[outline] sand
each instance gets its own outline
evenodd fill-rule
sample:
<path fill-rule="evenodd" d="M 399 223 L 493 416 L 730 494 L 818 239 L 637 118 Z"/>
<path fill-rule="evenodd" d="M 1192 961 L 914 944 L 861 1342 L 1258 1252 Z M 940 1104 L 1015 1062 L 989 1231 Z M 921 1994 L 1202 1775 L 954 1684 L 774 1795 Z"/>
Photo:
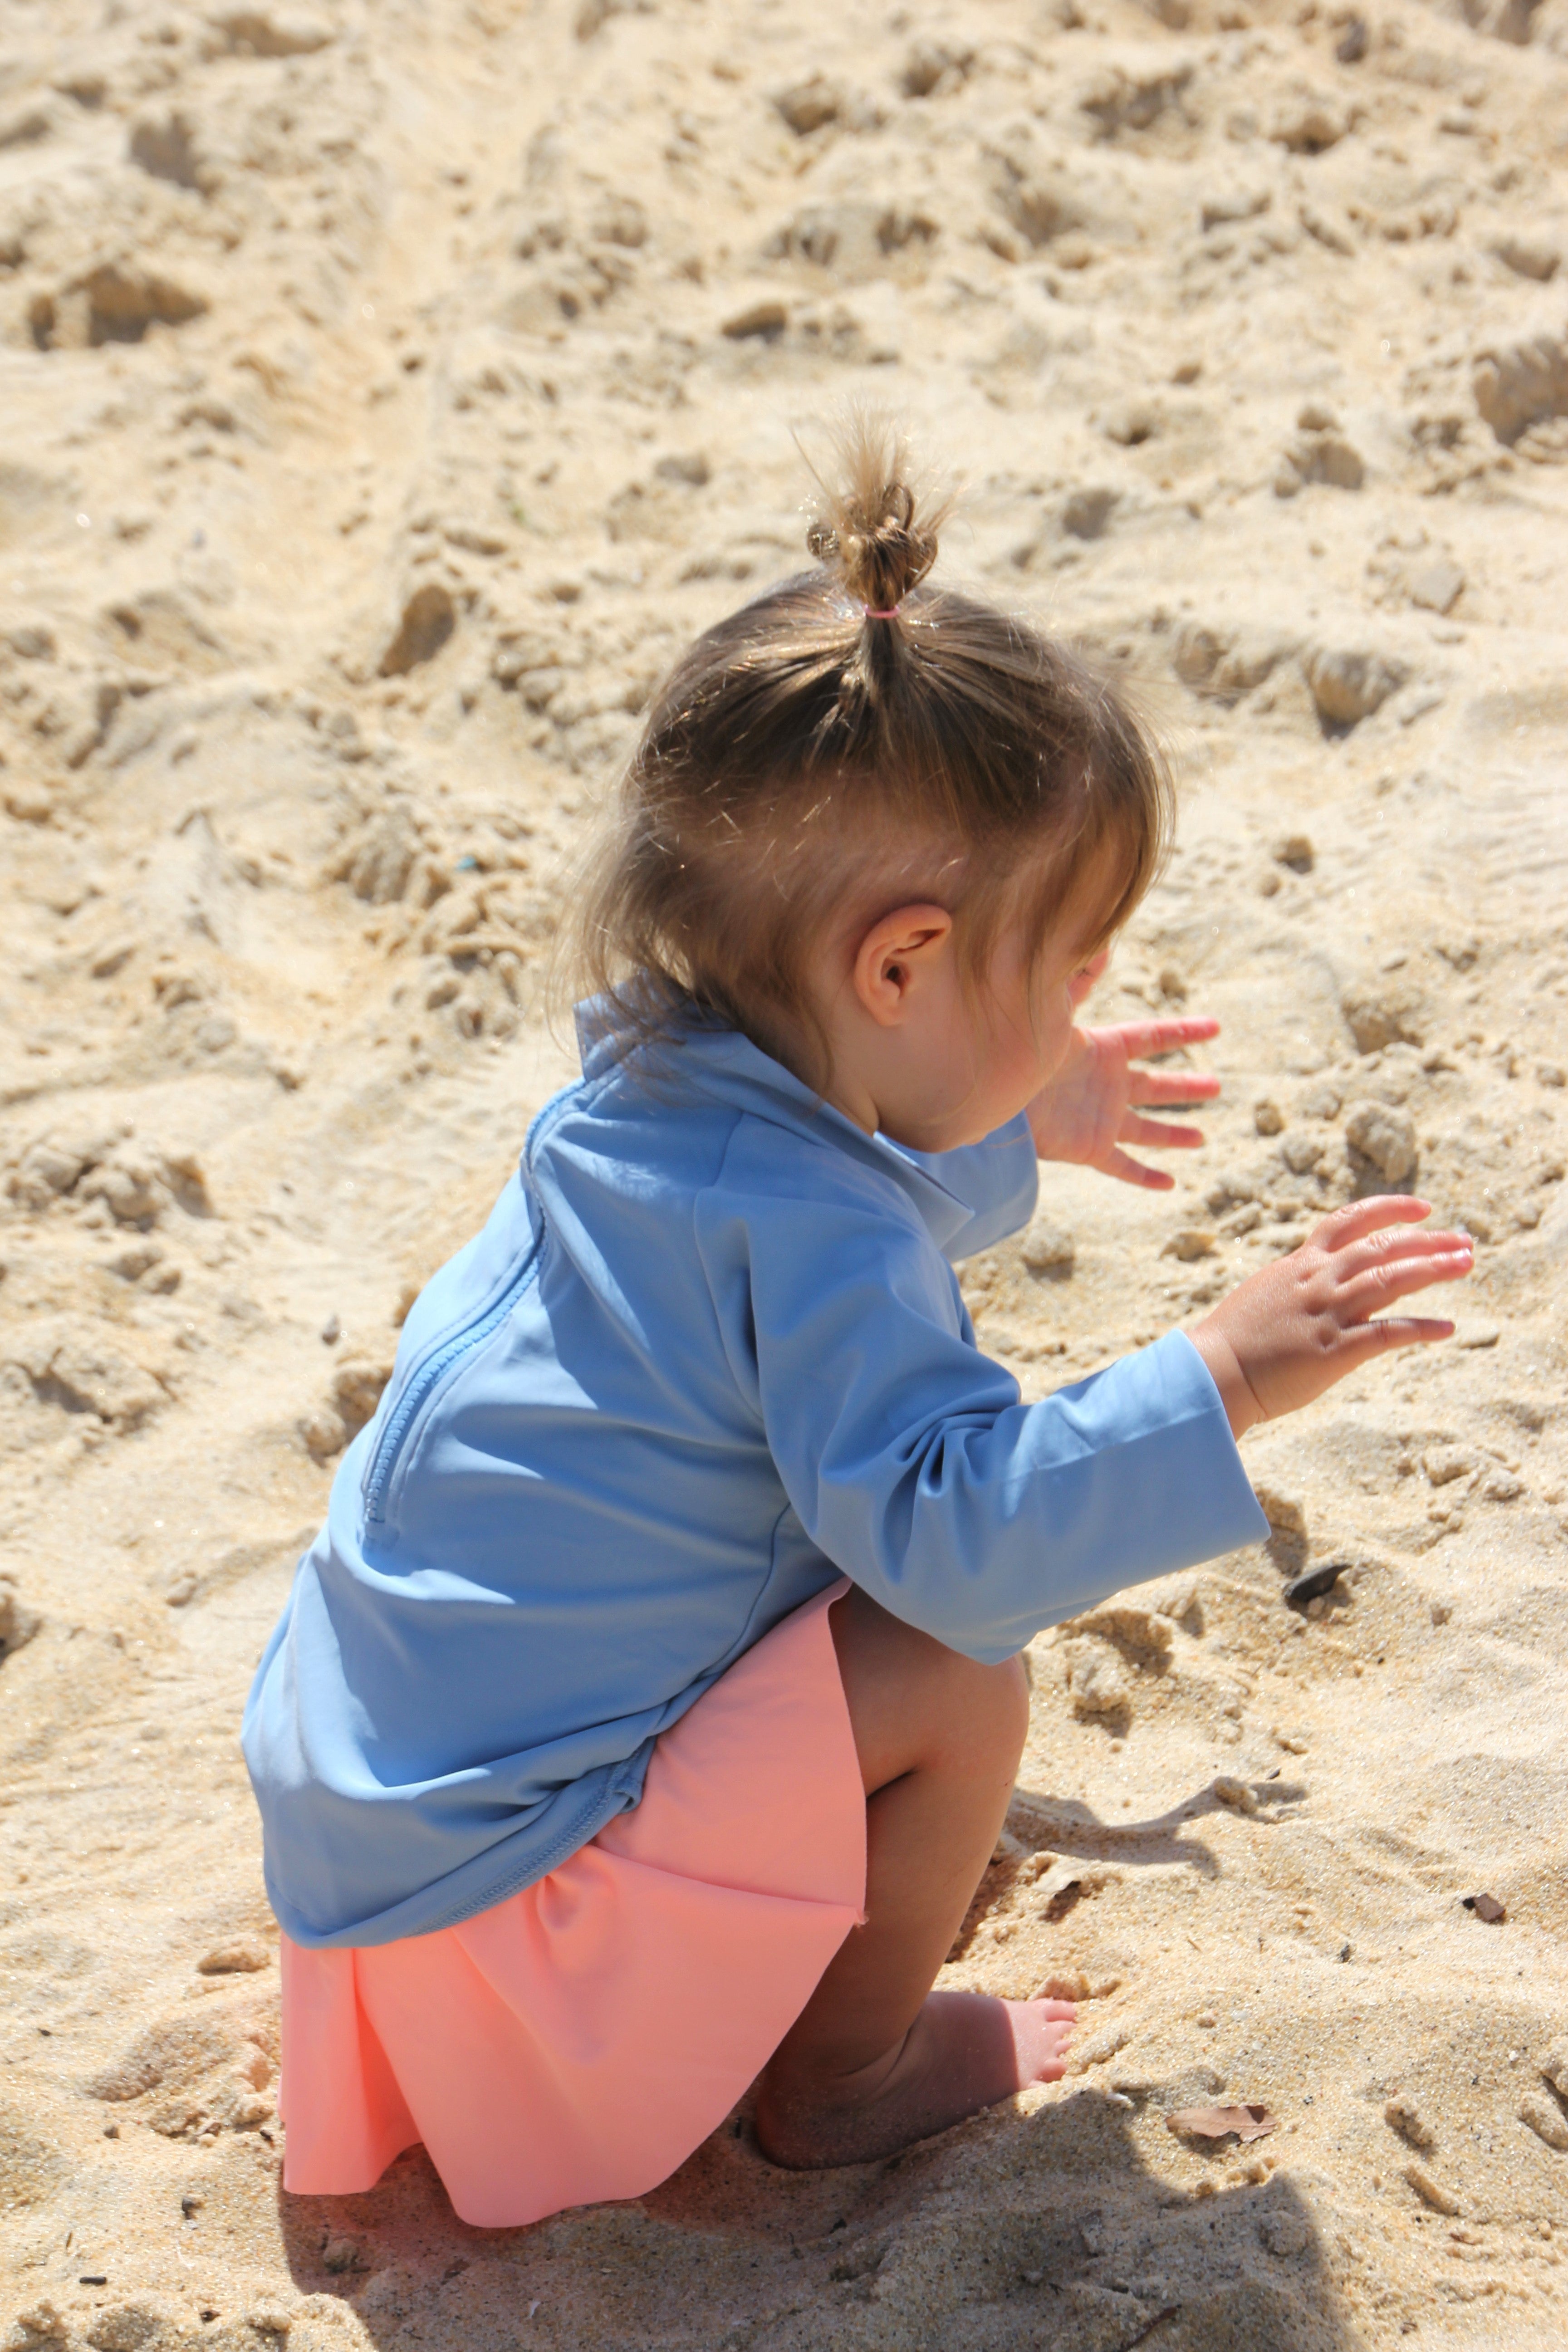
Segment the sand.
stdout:
<path fill-rule="evenodd" d="M 1279 6 L 1264 0 L 973 0 L 948 11 L 686 0 L 164 6 L 153 0 L 10 0 L 0 26 L 0 2332 L 15 2352 L 350 2352 L 350 2347 L 896 2352 L 1559 2345 L 1568 2336 L 1567 1795 L 1563 1773 L 1568 909 L 1563 559 L 1568 429 L 1568 9 L 1564 0 Z M 982 1338 L 1037 1395 L 1185 1319 L 1356 1189 L 1413 1184 L 1479 1240 L 1458 1345 L 1384 1364 L 1245 1446 L 1276 1530 L 1270 1545 L 1136 1592 L 1037 1643 L 1035 1727 L 1016 1807 L 948 1979 L 1011 1994 L 1075 1987 L 1084 2020 L 1070 2075 L 889 2163 L 802 2179 L 766 2167 L 741 2114 L 648 2199 L 493 2235 L 457 2224 L 421 2152 L 342 2204 L 280 2194 L 276 1952 L 235 1728 L 247 1680 L 347 1434 L 374 1409 L 408 1295 L 476 1225 L 567 1058 L 542 1025 L 539 985 L 568 866 L 661 668 L 689 635 L 799 562 L 807 478 L 793 442 L 850 394 L 894 405 L 967 487 L 948 571 L 1083 639 L 1142 686 L 1183 767 L 1182 849 L 1123 943 L 1096 1010 L 1212 1010 L 1226 1094 L 1165 1198 L 1048 1171 L 1037 1227 L 968 1271 Z M 1250 2143 L 1185 2138 L 1167 2116 L 1214 2102 L 1266 2105 L 1276 2128 Z M 1292 1608 L 1287 1580 L 1340 1563 L 1327 1598 Z"/>

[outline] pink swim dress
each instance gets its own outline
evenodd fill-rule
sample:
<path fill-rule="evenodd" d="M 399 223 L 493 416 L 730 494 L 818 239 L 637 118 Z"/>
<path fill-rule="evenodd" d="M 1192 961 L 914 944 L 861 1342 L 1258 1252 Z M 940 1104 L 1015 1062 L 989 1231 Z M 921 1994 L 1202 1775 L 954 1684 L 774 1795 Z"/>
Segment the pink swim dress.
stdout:
<path fill-rule="evenodd" d="M 746 1653 L 655 1746 L 641 1801 L 545 1877 L 458 1926 L 373 1948 L 308 1949 L 282 1942 L 282 2114 L 288 2129 L 283 2185 L 296 2194 L 347 2194 L 370 2189 L 399 2151 L 422 2140 L 461 2219 L 479 2227 L 517 2227 L 574 2205 L 639 2196 L 663 2180 L 717 2127 L 778 2046 L 864 1906 L 865 1797 L 827 1615 L 842 1581 L 798 1609 Z"/>

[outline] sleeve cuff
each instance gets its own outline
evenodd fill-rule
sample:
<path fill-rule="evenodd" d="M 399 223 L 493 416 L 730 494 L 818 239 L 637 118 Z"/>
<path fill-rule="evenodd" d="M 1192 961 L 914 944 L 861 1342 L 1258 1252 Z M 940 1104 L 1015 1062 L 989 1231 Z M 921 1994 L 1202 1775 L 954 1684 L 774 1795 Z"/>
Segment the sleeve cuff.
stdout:
<path fill-rule="evenodd" d="M 1266 1539 L 1270 1528 L 1251 1487 L 1216 1385 L 1198 1351 L 1184 1333 L 1177 1331 L 1115 1364 L 1081 1387 L 1092 1418 L 1114 1423 L 1122 1441 L 1100 1459 L 1110 1476 L 1108 1558 L 1115 1561 L 1115 1575 L 1054 1607 L 1044 1622 L 1058 1622 L 1148 1578 L 1182 1570 Z"/>

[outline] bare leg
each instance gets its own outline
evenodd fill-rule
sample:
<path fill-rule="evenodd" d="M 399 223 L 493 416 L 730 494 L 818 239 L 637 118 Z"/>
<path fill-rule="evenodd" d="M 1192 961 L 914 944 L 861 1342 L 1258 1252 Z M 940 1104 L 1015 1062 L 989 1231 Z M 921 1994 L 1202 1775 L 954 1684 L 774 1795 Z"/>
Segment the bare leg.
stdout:
<path fill-rule="evenodd" d="M 984 1667 L 908 1627 L 856 1590 L 833 1607 L 832 1626 L 868 1800 L 867 1922 L 847 1938 L 764 2074 L 757 2112 L 758 2139 L 773 2161 L 799 2168 L 863 2161 L 889 2153 L 1037 2082 L 1059 2077 L 1074 2010 L 1061 2001 L 1007 2002 L 975 1994 L 931 1990 L 992 1852 L 1005 1812 L 1028 1724 L 1027 1689 L 1019 1662 Z"/>

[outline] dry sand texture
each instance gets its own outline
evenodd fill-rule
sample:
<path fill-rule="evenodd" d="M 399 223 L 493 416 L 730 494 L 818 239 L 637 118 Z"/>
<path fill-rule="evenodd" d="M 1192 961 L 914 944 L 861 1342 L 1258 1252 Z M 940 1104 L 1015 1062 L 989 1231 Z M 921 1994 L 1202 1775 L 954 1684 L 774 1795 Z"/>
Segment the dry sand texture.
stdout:
<path fill-rule="evenodd" d="M 967 2352 L 1560 2344 L 1568 2336 L 1568 2014 L 1564 1416 L 1563 478 L 1568 452 L 1568 10 L 1563 0 L 1279 6 L 1267 0 L 976 0 L 952 10 L 732 0 L 392 0 L 202 8 L 153 0 L 8 0 L 0 19 L 0 1521 L 5 1545 L 0 1897 L 0 2322 L 15 2352 L 347 2352 L 350 2346 Z M 804 478 L 786 429 L 866 392 L 898 404 L 971 486 L 948 562 L 1148 681 L 1188 776 L 1182 852 L 1119 954 L 1103 1013 L 1184 1003 L 1220 1013 L 1226 1097 L 1170 1199 L 1052 1176 L 1037 1228 L 968 1275 L 983 1336 L 1037 1394 L 1189 1316 L 1357 1186 L 1417 1183 L 1481 1244 L 1458 1346 L 1381 1368 L 1247 1448 L 1278 1530 L 1271 1545 L 1108 1607 L 1037 1644 L 1037 1729 L 1017 1804 L 951 1980 L 1022 1993 L 1060 1979 L 1086 1996 L 1074 2074 L 891 2164 L 798 2179 L 765 2168 L 737 2119 L 646 2201 L 488 2237 L 456 2225 L 420 2153 L 342 2205 L 279 2197 L 275 1955 L 235 1730 L 244 1685 L 345 1434 L 373 1409 L 407 1292 L 475 1225 L 563 1062 L 536 1008 L 559 869 L 632 738 L 649 683 L 688 635 L 799 559 Z M 1279 2127 L 1247 2147 L 1180 2140 L 1166 2113 L 1218 2097 L 1268 2103 Z M 1315 1614 L 1284 1604 L 1288 1573 L 1348 1564 Z"/>

